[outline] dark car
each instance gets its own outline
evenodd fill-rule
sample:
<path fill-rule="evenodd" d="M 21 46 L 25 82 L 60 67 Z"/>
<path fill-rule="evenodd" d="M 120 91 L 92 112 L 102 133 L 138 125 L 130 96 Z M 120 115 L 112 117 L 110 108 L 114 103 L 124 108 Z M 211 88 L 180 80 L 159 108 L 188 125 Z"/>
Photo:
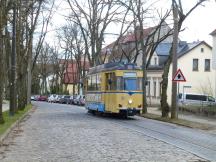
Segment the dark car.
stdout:
<path fill-rule="evenodd" d="M 38 101 L 47 101 L 47 96 L 39 96 L 37 100 Z"/>
<path fill-rule="evenodd" d="M 70 102 L 70 97 L 72 96 L 66 95 L 65 95 L 61 97 L 59 101 L 59 103 L 64 104 L 69 104 Z"/>

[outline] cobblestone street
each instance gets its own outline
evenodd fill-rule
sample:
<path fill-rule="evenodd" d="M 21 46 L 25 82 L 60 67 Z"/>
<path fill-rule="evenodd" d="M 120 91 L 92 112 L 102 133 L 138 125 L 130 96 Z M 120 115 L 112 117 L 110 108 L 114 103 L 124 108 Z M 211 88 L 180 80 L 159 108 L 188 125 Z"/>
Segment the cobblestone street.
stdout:
<path fill-rule="evenodd" d="M 160 161 L 169 162 L 195 162 L 204 160 L 194 155 L 176 147 L 153 138 L 144 135 L 138 132 L 136 132 L 104 119 L 101 117 L 94 116 L 87 114 L 85 108 L 69 105 L 64 105 L 44 103 L 38 102 L 35 112 L 31 113 L 10 136 L 5 142 L 4 146 L 0 148 L 0 162 L 7 162 L 42 161 L 57 161 L 62 162 L 66 161 L 71 162 L 112 162 L 110 161 L 123 162 L 131 161 L 144 162 Z M 124 119 L 115 119 L 119 121 Z"/>

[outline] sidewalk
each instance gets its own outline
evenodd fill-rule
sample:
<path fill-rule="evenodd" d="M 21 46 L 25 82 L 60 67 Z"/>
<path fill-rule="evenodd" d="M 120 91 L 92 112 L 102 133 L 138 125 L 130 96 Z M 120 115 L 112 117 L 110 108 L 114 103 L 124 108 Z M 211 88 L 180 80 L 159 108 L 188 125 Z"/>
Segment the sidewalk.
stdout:
<path fill-rule="evenodd" d="M 210 118 L 203 116 L 199 116 L 194 114 L 190 114 L 179 112 L 178 117 L 180 119 L 182 119 L 194 122 L 205 124 L 215 127 L 215 130 L 210 130 L 213 131 L 215 134 L 216 132 L 216 118 Z M 154 114 L 157 115 L 161 115 L 161 111 L 156 107 L 149 107 L 148 109 L 148 113 Z"/>

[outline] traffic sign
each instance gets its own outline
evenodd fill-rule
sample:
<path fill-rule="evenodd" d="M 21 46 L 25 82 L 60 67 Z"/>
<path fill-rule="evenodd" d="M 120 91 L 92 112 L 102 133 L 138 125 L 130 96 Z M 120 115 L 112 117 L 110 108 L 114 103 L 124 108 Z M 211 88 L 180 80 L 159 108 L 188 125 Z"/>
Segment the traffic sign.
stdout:
<path fill-rule="evenodd" d="M 183 74 L 180 69 L 178 69 L 172 80 L 174 82 L 186 82 L 186 80 Z"/>

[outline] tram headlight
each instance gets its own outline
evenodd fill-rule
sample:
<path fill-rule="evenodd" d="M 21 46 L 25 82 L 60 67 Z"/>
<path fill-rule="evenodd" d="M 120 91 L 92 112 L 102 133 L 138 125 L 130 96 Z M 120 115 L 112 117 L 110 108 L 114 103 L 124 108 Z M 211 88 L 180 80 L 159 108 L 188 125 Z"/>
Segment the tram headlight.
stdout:
<path fill-rule="evenodd" d="M 128 102 L 130 104 L 132 104 L 133 100 L 132 102 L 132 99 L 129 99 Z"/>

